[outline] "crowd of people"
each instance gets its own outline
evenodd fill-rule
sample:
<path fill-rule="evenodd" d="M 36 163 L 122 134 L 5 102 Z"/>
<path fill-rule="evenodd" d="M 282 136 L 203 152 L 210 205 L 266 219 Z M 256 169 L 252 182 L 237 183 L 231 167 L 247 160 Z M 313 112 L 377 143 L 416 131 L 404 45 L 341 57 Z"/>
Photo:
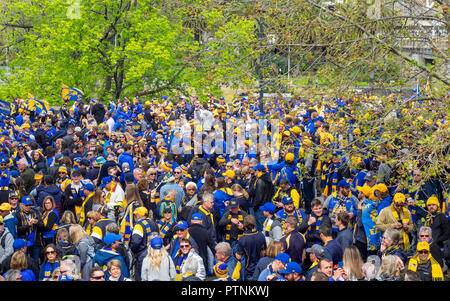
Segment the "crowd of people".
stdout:
<path fill-rule="evenodd" d="M 40 113 L 30 110 L 23 99 L 13 100 L 11 115 L 1 115 L 0 160 L 0 279 L 4 281 L 367 281 L 446 281 L 450 265 L 450 227 L 448 209 L 449 177 L 424 178 L 422 166 L 412 168 L 392 167 L 369 150 L 360 158 L 350 157 L 346 147 L 362 135 L 361 128 L 342 117 L 351 104 L 351 100 L 314 101 L 298 99 L 285 100 L 274 98 L 250 101 L 248 97 L 236 100 L 217 99 L 212 95 L 202 103 L 197 96 L 145 100 L 125 98 L 105 105 L 100 99 L 78 100 Z M 410 187 L 398 185 L 400 170 L 413 176 Z M 231 149 L 222 139 L 231 125 L 236 147 Z M 212 148 L 202 145 L 199 152 L 196 143 L 209 139 Z M 261 120 L 279 120 L 278 124 L 266 123 L 261 128 Z M 450 122 L 445 115 L 439 126 L 447 127 Z M 267 138 L 264 143 L 254 143 L 263 136 Z M 274 134 L 280 143 L 271 144 Z M 399 148 L 408 148 L 407 144 L 400 143 Z M 329 125 L 339 120 L 338 127 Z M 322 153 L 330 153 L 324 160 Z"/>

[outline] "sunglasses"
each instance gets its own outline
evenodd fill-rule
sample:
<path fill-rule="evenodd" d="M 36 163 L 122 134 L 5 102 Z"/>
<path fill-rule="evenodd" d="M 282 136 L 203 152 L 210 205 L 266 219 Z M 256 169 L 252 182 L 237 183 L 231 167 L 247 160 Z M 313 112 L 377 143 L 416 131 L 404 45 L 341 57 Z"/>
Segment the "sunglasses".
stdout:
<path fill-rule="evenodd" d="M 189 245 L 179 245 L 181 246 L 179 247 L 185 249 L 183 248 L 188 248 L 191 246 Z"/>
<path fill-rule="evenodd" d="M 430 252 L 428 251 L 416 251 L 420 254 L 427 254 Z"/>
<path fill-rule="evenodd" d="M 98 280 L 103 279 L 105 278 L 104 274 L 103 276 L 97 276 L 93 277 L 95 276 L 91 277 L 91 278 Z"/>
<path fill-rule="evenodd" d="M 48 251 L 44 254 L 48 255 L 51 254 L 56 254 L 56 252 L 54 251 Z"/>
<path fill-rule="evenodd" d="M 177 174 L 180 174 L 182 172 L 177 171 L 173 173 Z"/>
<path fill-rule="evenodd" d="M 148 175 L 154 176 L 157 174 L 155 173 L 151 173 Z"/>
<path fill-rule="evenodd" d="M 420 235 L 420 237 L 430 237 L 430 235 Z"/>

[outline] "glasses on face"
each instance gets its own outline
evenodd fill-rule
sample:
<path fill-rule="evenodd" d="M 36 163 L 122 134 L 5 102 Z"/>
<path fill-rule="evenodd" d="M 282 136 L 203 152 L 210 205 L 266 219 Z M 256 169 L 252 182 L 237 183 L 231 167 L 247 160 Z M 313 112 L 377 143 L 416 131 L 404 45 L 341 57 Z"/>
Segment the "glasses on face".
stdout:
<path fill-rule="evenodd" d="M 120 138 L 125 138 L 125 136 L 120 136 Z"/>
<path fill-rule="evenodd" d="M 416 251 L 420 254 L 428 254 L 429 252 L 430 251 L 423 250 L 421 251 Z"/>
<path fill-rule="evenodd" d="M 44 254 L 48 255 L 52 254 L 56 254 L 57 253 L 53 250 L 54 251 L 48 251 Z"/>
<path fill-rule="evenodd" d="M 195 191 L 197 189 L 193 188 L 189 188 L 186 190 L 191 191 Z"/>
<path fill-rule="evenodd" d="M 178 171 L 175 171 L 174 174 L 180 174 L 182 172 Z"/>
<path fill-rule="evenodd" d="M 92 278 L 98 280 L 103 279 L 106 277 L 103 275 L 101 276 L 94 276 L 90 278 Z"/>
<path fill-rule="evenodd" d="M 157 175 L 155 174 L 157 173 L 151 173 L 148 175 L 153 176 Z"/>
<path fill-rule="evenodd" d="M 430 237 L 430 235 L 426 234 L 428 235 L 420 235 L 421 239 L 423 236 L 423 238 Z"/>
<path fill-rule="evenodd" d="M 185 249 L 185 248 L 189 248 L 191 246 L 189 245 L 180 245 L 180 248 Z"/>

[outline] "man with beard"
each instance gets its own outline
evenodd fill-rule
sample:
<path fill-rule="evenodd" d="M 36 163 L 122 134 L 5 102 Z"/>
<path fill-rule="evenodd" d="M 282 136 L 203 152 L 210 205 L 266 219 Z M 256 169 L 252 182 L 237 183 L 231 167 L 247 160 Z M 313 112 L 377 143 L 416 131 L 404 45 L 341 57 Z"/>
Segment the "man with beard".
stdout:
<path fill-rule="evenodd" d="M 450 236 L 450 224 L 444 213 L 441 212 L 439 200 L 435 196 L 431 196 L 427 201 L 426 206 L 427 204 L 428 213 L 425 219 L 424 225 L 432 229 L 432 235 L 433 243 L 437 245 L 441 248 L 443 248 L 443 244 Z"/>

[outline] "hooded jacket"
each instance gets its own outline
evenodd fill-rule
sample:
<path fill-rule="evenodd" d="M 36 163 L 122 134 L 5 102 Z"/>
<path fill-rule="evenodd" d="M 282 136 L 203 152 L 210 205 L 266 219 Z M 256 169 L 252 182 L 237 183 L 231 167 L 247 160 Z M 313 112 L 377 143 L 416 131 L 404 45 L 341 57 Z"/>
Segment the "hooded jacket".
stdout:
<path fill-rule="evenodd" d="M 108 247 L 103 247 L 105 248 L 100 249 L 95 255 L 93 259 L 93 266 L 97 266 L 104 267 L 106 277 L 108 278 L 110 275 L 106 268 L 105 268 L 110 261 L 114 259 L 120 260 L 121 264 L 121 274 L 125 277 L 129 278 L 130 276 L 127 266 L 127 265 L 122 255 L 115 250 L 112 249 Z"/>

